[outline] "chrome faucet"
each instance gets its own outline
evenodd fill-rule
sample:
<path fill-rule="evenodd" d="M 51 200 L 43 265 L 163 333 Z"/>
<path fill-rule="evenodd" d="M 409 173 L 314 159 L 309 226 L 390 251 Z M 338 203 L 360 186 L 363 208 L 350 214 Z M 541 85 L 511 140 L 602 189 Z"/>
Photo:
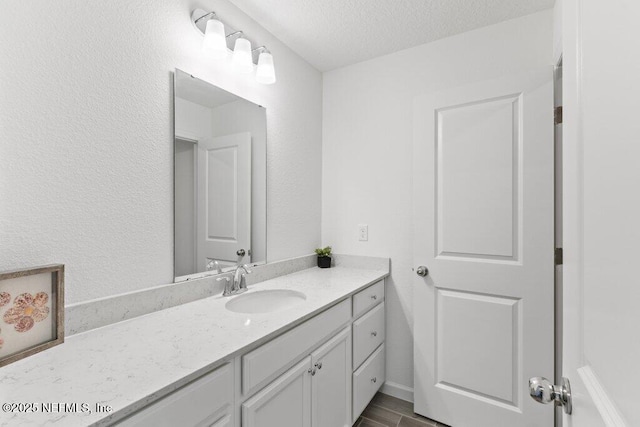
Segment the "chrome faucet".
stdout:
<path fill-rule="evenodd" d="M 207 264 L 206 269 L 207 271 L 216 270 L 216 274 L 221 274 L 222 272 L 221 266 L 220 265 L 218 261 L 213 259 L 209 259 L 209 261 Z"/>
<path fill-rule="evenodd" d="M 217 279 L 217 281 L 226 281 L 223 296 L 230 296 L 240 294 L 247 291 L 246 278 L 246 274 L 252 273 L 252 270 L 250 270 L 248 265 L 238 265 L 236 268 L 232 278 L 228 276 L 222 277 Z"/>
<path fill-rule="evenodd" d="M 246 274 L 251 274 L 252 271 L 247 264 L 243 265 L 238 265 L 234 273 L 234 288 L 237 293 L 241 293 L 247 291 L 246 278 Z M 242 269 L 245 272 L 241 272 Z"/>

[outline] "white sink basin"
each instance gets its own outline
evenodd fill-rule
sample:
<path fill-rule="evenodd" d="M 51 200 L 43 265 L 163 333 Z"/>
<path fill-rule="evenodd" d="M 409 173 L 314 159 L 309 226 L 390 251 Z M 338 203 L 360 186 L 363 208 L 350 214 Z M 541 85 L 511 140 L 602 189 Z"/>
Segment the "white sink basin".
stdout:
<path fill-rule="evenodd" d="M 280 311 L 288 309 L 306 300 L 305 294 L 293 290 L 277 289 L 265 290 L 249 292 L 233 298 L 226 303 L 225 308 L 233 312 L 250 314 L 261 313 L 267 313 Z"/>

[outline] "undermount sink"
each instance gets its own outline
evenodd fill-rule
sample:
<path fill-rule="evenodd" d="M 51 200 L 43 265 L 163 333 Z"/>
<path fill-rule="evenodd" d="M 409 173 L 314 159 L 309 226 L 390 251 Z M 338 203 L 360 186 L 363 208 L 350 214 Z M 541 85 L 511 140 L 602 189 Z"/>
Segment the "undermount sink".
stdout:
<path fill-rule="evenodd" d="M 249 314 L 262 313 L 267 313 L 280 311 L 288 309 L 306 300 L 305 294 L 294 290 L 280 289 L 275 289 L 271 290 L 262 290 L 246 293 L 233 298 L 226 303 L 225 308 L 233 312 Z"/>

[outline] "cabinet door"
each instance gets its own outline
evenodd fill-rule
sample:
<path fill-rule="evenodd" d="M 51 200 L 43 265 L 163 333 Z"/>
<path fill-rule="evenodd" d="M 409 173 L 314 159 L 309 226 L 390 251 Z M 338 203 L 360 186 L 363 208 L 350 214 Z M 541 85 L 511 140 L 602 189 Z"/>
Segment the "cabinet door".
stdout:
<path fill-rule="evenodd" d="M 307 357 L 301 362 L 283 374 L 242 405 L 242 427 L 311 427 L 311 375 L 310 371 L 311 365 L 311 357 Z"/>
<path fill-rule="evenodd" d="M 351 333 L 351 328 L 347 327 L 311 355 L 314 373 L 312 377 L 312 405 L 311 410 L 313 427 L 328 427 L 351 426 Z"/>

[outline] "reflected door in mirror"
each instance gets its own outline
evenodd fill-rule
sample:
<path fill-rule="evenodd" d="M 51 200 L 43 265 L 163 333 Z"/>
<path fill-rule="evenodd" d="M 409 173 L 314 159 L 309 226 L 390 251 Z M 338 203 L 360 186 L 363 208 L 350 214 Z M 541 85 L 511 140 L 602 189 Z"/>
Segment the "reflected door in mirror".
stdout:
<path fill-rule="evenodd" d="M 250 264 L 251 228 L 251 135 L 247 132 L 212 138 L 198 142 L 198 171 L 197 175 L 198 197 L 197 216 L 198 220 L 196 234 L 198 271 L 205 271 L 207 266 L 212 260 L 216 260 L 222 264 L 235 263 L 237 259 L 237 250 L 244 249 L 247 254 L 242 261 Z"/>

